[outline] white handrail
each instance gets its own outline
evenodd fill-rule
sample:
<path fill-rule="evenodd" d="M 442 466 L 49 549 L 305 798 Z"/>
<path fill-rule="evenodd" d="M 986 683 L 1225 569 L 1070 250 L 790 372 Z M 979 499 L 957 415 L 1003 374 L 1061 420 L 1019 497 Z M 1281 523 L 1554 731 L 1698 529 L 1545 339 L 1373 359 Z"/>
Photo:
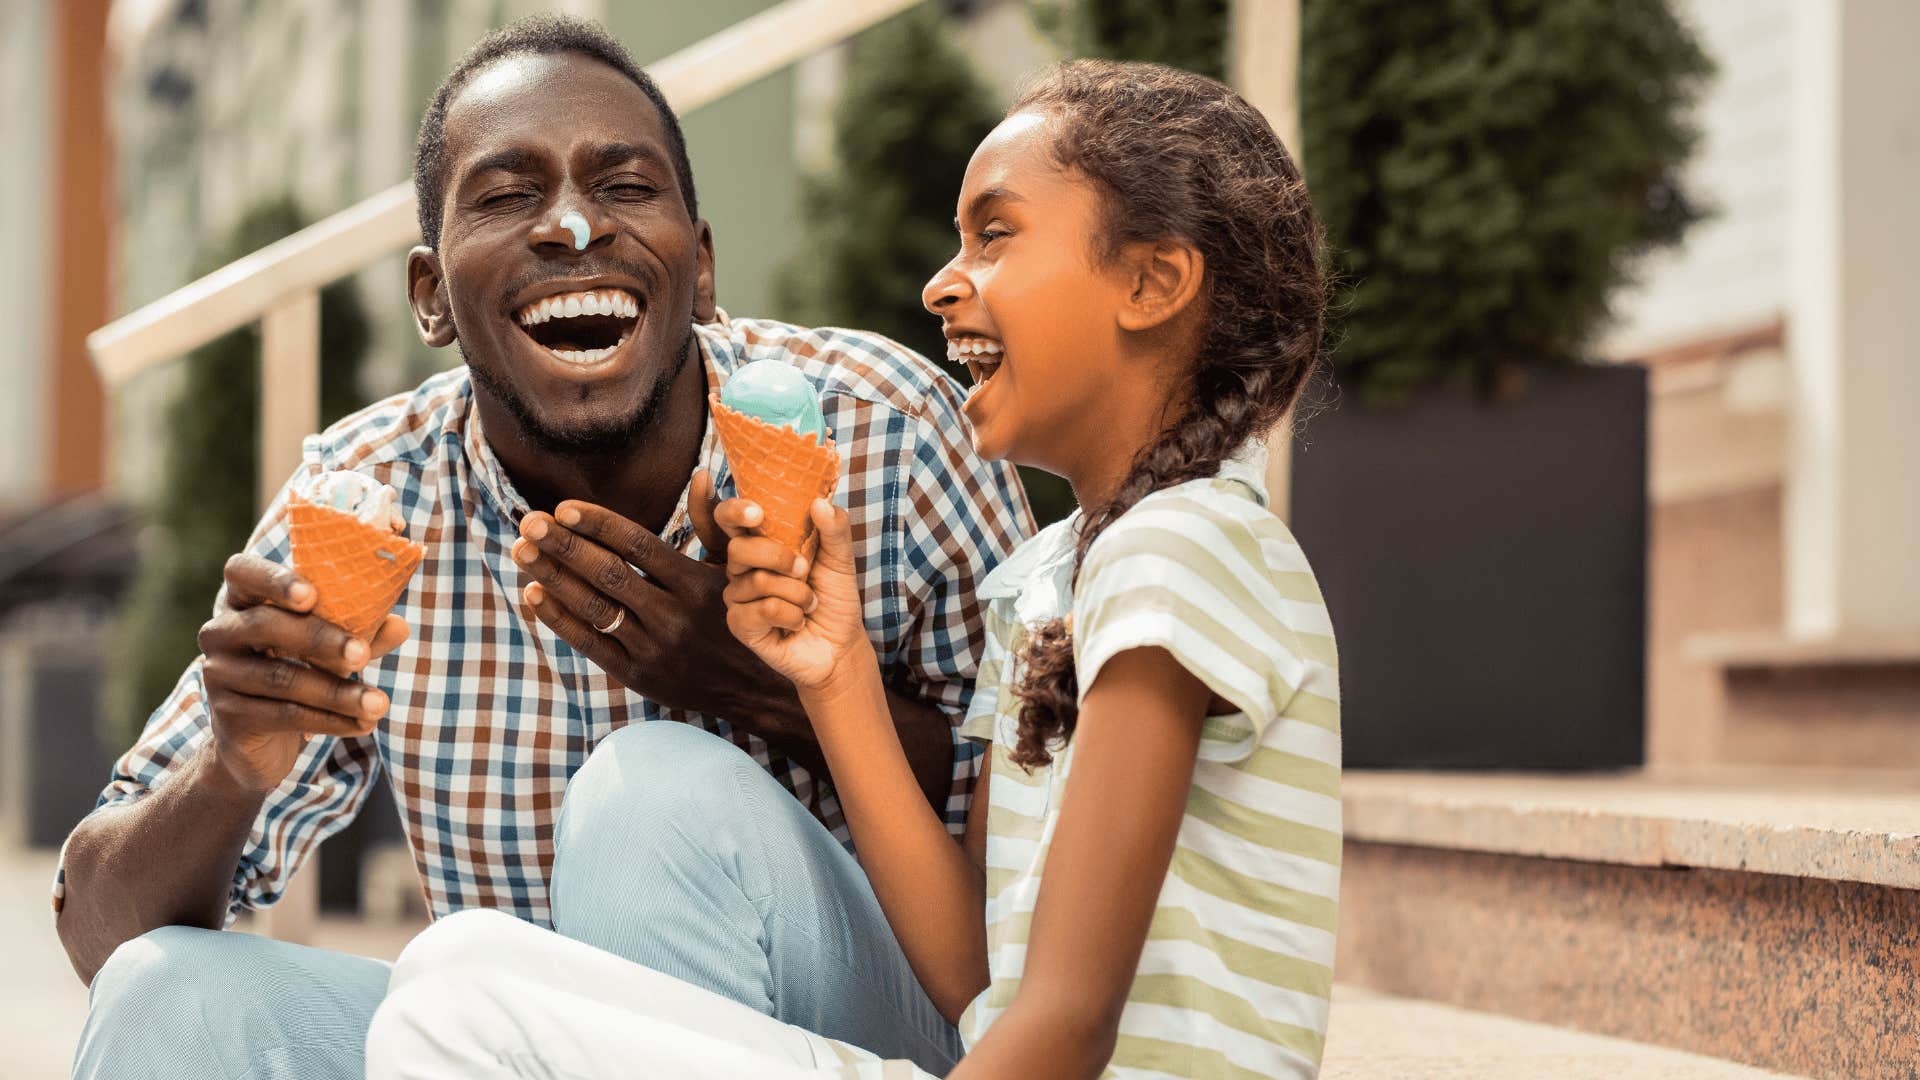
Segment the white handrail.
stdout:
<path fill-rule="evenodd" d="M 96 369 L 109 389 L 241 326 L 259 320 L 284 297 L 326 285 L 420 240 L 411 183 L 402 183 L 382 191 L 289 237 L 244 257 L 94 331 L 87 340 Z M 686 114 L 915 5 L 919 0 L 788 0 L 655 62 L 648 69 L 677 113 Z"/>

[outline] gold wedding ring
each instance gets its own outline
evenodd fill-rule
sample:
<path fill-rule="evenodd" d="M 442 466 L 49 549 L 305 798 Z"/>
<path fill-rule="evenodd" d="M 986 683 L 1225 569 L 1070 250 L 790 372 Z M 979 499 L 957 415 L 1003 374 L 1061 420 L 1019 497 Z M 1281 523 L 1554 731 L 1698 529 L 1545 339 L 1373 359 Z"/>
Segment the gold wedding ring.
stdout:
<path fill-rule="evenodd" d="M 598 632 L 604 634 L 611 634 L 622 625 L 627 610 L 623 607 L 617 609 L 615 617 L 605 627 L 594 627 Z"/>

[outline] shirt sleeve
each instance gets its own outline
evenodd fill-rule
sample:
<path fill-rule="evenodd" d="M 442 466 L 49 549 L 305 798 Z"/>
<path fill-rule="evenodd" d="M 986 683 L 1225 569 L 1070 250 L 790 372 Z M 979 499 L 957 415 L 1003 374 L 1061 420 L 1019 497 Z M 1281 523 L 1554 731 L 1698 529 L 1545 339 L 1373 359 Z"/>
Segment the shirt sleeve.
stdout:
<path fill-rule="evenodd" d="M 1239 712 L 1235 716 L 1209 717 L 1202 750 L 1207 759 L 1231 761 L 1247 757 L 1302 684 L 1316 650 L 1305 637 L 1325 627 L 1324 606 L 1287 600 L 1260 558 L 1260 544 L 1246 523 L 1220 511 L 1182 499 L 1148 497 L 1096 539 L 1080 571 L 1073 606 L 1072 637 L 1081 703 L 1110 658 L 1134 648 L 1159 647 Z"/>
<path fill-rule="evenodd" d="M 373 736 L 349 739 L 313 735 L 286 779 L 269 795 L 253 825 L 232 879 L 227 919 L 229 926 L 241 910 L 266 908 L 278 900 L 291 877 L 319 842 L 346 826 L 359 810 L 378 775 L 378 757 Z M 204 688 L 202 656 L 190 664 L 167 699 L 154 711 L 138 741 L 116 762 L 92 813 L 133 805 L 174 778 L 212 735 Z M 317 470 L 309 441 L 309 459 L 276 496 L 244 550 L 280 563 L 289 560 L 286 497 L 296 480 Z M 63 849 L 53 888 L 53 911 L 60 912 L 66 893 Z"/>
<path fill-rule="evenodd" d="M 953 722 L 954 772 L 945 818 L 951 832 L 964 833 L 969 798 L 979 767 L 980 747 L 962 731 L 988 635 L 982 605 L 976 587 L 994 567 L 1034 531 L 1032 515 L 1016 472 L 1008 464 L 983 461 L 974 451 L 956 387 L 943 377 L 929 396 L 922 414 L 912 425 L 906 461 L 902 575 L 906 589 L 906 632 L 899 641 L 895 663 L 911 682 L 914 693 L 944 710 Z"/>

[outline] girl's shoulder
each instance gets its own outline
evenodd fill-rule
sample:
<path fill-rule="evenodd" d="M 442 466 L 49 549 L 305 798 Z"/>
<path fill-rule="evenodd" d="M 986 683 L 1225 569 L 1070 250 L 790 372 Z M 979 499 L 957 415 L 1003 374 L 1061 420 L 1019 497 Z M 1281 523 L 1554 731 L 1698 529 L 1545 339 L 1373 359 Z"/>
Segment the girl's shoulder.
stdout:
<path fill-rule="evenodd" d="M 1305 559 L 1288 527 L 1267 507 L 1264 485 L 1256 487 L 1245 477 L 1221 474 L 1167 487 L 1145 496 L 1097 537 L 1086 555 L 1086 573 L 1097 573 L 1105 566 L 1144 559 L 1169 559 L 1193 567 L 1209 565 L 1234 578 L 1264 578 L 1276 572 L 1305 571 Z"/>

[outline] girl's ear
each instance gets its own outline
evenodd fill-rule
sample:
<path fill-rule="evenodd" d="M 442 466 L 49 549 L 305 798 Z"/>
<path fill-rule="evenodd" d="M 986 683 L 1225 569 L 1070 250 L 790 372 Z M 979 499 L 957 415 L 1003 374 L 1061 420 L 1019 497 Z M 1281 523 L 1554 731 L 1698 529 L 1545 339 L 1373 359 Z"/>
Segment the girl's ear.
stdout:
<path fill-rule="evenodd" d="M 421 340 L 431 348 L 442 348 L 455 340 L 455 330 L 443 284 L 440 262 L 436 250 L 423 246 L 416 246 L 409 252 L 407 264 L 408 298 Z"/>
<path fill-rule="evenodd" d="M 1205 271 L 1204 256 L 1193 245 L 1172 241 L 1134 243 L 1122 251 L 1121 258 L 1130 288 L 1119 313 L 1119 323 L 1124 330 L 1135 332 L 1153 330 L 1175 319 L 1192 307 L 1203 283 Z"/>

